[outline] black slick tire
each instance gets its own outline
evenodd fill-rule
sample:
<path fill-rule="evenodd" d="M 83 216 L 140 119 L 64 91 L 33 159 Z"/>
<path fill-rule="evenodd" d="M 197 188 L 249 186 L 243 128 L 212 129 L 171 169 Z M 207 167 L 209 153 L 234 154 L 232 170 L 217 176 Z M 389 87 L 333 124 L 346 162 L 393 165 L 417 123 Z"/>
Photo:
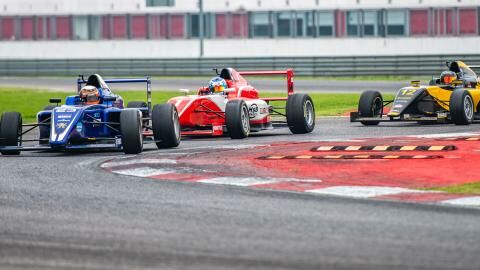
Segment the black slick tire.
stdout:
<path fill-rule="evenodd" d="M 22 118 L 20 113 L 16 112 L 3 112 L 0 125 L 0 146 L 21 146 L 22 130 Z M 19 155 L 21 151 L 1 151 L 1 155 Z"/>
<path fill-rule="evenodd" d="M 141 112 L 136 109 L 125 109 L 120 114 L 120 124 L 122 139 L 123 150 L 125 154 L 137 154 L 142 152 L 143 148 L 143 133 Z"/>
<path fill-rule="evenodd" d="M 473 99 L 471 95 L 467 90 L 461 89 L 457 89 L 452 92 L 450 99 L 450 115 L 453 123 L 457 125 L 467 125 L 471 124 L 474 118 L 474 106 Z"/>
<path fill-rule="evenodd" d="M 227 129 L 229 136 L 233 139 L 242 139 L 248 137 L 250 132 L 250 125 L 249 110 L 247 105 L 244 100 L 238 99 L 229 101 L 226 105 L 225 116 L 225 120 Z"/>
<path fill-rule="evenodd" d="M 315 127 L 315 108 L 312 100 L 309 95 L 305 94 L 296 93 L 288 97 L 286 105 L 286 114 L 287 122 L 288 126 L 292 133 L 297 134 L 302 134 L 309 133 L 313 131 Z"/>
<path fill-rule="evenodd" d="M 368 90 L 370 91 L 364 91 L 361 95 L 359 100 L 358 111 L 360 117 L 380 117 L 382 113 L 383 109 L 383 98 L 380 92 L 376 91 Z M 377 121 L 361 121 L 362 124 L 366 126 L 378 125 L 381 122 Z"/>
<path fill-rule="evenodd" d="M 180 144 L 181 138 L 180 124 L 178 115 L 178 111 L 174 105 L 169 103 L 159 104 L 155 105 L 152 111 L 152 126 L 154 137 L 156 144 L 159 149 L 164 148 L 169 148 L 176 147 Z"/>

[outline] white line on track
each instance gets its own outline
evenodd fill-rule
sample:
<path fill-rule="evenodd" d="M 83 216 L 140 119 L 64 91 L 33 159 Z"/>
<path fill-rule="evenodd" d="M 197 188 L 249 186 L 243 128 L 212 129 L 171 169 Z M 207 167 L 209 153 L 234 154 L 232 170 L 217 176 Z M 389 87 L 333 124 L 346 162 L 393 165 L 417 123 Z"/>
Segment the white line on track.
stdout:
<path fill-rule="evenodd" d="M 252 186 L 268 184 L 287 182 L 298 182 L 315 183 L 319 183 L 323 181 L 316 179 L 304 179 L 282 178 L 272 178 L 250 177 L 216 177 L 218 178 L 213 178 L 201 180 L 197 181 L 203 183 L 216 184 L 225 185 L 242 186 L 246 187 L 248 186 Z"/>
<path fill-rule="evenodd" d="M 167 169 L 162 169 L 146 167 L 139 167 L 137 168 L 112 171 L 115 173 L 125 175 L 141 177 L 148 177 L 173 173 L 177 173 L 176 172 L 175 170 Z"/>
<path fill-rule="evenodd" d="M 462 206 L 479 206 L 480 208 L 480 196 L 475 196 L 473 197 L 469 197 L 459 198 L 442 201 L 440 202 L 443 204 L 455 205 Z"/>
<path fill-rule="evenodd" d="M 102 164 L 101 167 L 104 168 L 109 168 L 113 167 L 130 165 L 141 164 L 176 164 L 177 162 L 176 160 L 172 159 L 133 159 L 129 160 L 123 160 L 125 161 L 119 160 L 113 160 Z"/>
<path fill-rule="evenodd" d="M 305 192 L 311 193 L 327 195 L 332 195 L 348 197 L 359 198 L 369 198 L 381 196 L 398 194 L 403 193 L 422 193 L 425 191 L 416 190 L 394 187 L 370 186 L 334 186 L 332 187 L 323 188 L 319 189 L 308 190 Z"/>

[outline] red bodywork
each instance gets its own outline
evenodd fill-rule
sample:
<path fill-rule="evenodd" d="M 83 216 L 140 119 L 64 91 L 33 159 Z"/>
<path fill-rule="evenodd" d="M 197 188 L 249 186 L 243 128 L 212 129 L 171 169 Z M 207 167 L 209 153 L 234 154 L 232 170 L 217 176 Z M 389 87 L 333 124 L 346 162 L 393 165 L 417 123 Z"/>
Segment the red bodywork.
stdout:
<path fill-rule="evenodd" d="M 198 91 L 197 95 L 189 95 L 172 98 L 168 102 L 175 105 L 179 113 L 179 118 L 183 136 L 204 135 L 209 135 L 218 136 L 223 135 L 225 124 L 225 105 L 229 100 L 238 99 L 243 99 L 248 104 L 254 102 L 263 104 L 272 101 L 286 101 L 290 95 L 294 93 L 294 87 L 293 78 L 294 74 L 292 69 L 277 71 L 249 71 L 239 72 L 232 68 L 226 68 L 221 71 L 220 76 L 227 82 L 228 90 L 226 94 L 208 94 L 208 87 L 201 87 Z M 249 84 L 243 76 L 268 76 L 271 75 L 282 75 L 286 76 L 287 82 L 287 96 L 283 97 L 260 98 L 258 90 Z M 260 119 L 251 118 L 250 125 L 264 127 L 271 126 L 271 118 L 268 114 Z"/>

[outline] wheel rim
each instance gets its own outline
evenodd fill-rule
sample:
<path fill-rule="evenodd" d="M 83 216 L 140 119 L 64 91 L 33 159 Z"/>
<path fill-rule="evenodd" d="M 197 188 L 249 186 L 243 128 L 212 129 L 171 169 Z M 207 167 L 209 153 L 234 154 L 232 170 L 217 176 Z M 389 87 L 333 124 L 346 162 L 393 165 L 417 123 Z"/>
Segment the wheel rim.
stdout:
<path fill-rule="evenodd" d="M 464 99 L 464 108 L 465 114 L 468 119 L 472 119 L 473 117 L 473 102 L 470 96 L 468 94 Z"/>
<path fill-rule="evenodd" d="M 175 109 L 173 115 L 172 120 L 174 124 L 174 128 L 175 136 L 177 139 L 180 137 L 180 125 L 178 119 L 178 113 Z"/>
<path fill-rule="evenodd" d="M 248 135 L 250 128 L 250 122 L 248 110 L 246 106 L 242 106 L 241 115 L 241 120 L 242 128 L 245 134 Z"/>
<path fill-rule="evenodd" d="M 380 97 L 376 97 L 373 101 L 372 108 L 372 116 L 377 116 L 381 114 L 382 112 L 383 103 Z"/>
<path fill-rule="evenodd" d="M 313 124 L 314 118 L 313 109 L 313 105 L 311 101 L 309 100 L 307 100 L 304 104 L 304 118 L 308 126 L 312 126 Z"/>

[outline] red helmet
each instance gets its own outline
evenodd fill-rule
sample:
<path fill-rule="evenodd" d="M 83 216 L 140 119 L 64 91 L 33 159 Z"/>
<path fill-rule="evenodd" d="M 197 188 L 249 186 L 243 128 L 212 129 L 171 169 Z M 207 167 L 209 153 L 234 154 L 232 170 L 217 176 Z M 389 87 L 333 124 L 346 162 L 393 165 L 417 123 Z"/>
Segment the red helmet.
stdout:
<path fill-rule="evenodd" d="M 455 72 L 451 71 L 445 71 L 441 73 L 440 82 L 447 85 L 452 84 L 453 81 L 457 80 L 457 76 Z"/>

